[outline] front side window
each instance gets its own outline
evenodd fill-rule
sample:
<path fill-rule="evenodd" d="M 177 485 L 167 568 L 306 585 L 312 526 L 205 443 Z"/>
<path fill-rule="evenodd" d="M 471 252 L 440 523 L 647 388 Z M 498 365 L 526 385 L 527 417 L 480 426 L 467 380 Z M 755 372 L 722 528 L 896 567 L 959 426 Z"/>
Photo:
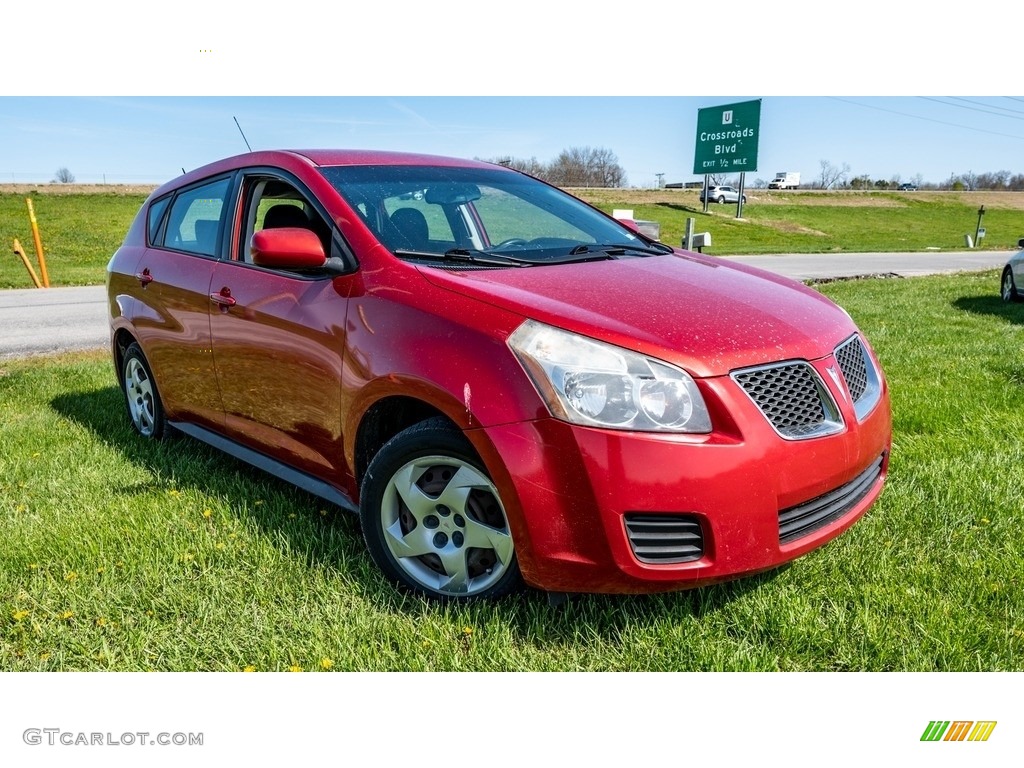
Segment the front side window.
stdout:
<path fill-rule="evenodd" d="M 206 256 L 217 256 L 220 228 L 231 179 L 225 178 L 211 183 L 191 188 L 176 195 L 170 211 L 163 244 L 168 248 Z"/>
<path fill-rule="evenodd" d="M 303 192 L 287 181 L 274 177 L 250 176 L 245 180 L 246 200 L 246 214 L 238 250 L 239 260 L 250 261 L 250 242 L 253 234 L 265 229 L 288 228 L 308 229 L 318 236 L 326 256 L 332 255 L 332 229 Z"/>

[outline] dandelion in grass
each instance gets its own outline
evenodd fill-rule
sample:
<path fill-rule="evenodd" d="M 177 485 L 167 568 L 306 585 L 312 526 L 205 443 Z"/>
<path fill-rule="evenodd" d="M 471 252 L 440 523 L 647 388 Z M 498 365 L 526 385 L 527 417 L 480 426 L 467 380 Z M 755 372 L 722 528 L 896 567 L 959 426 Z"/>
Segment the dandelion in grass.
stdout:
<path fill-rule="evenodd" d="M 204 509 L 202 513 L 203 517 L 207 519 L 211 518 L 213 513 L 212 514 L 212 510 L 208 509 Z"/>
<path fill-rule="evenodd" d="M 302 672 L 304 671 L 302 667 L 298 665 L 291 665 L 288 669 L 289 672 Z"/>
<path fill-rule="evenodd" d="M 71 611 L 65 611 L 59 615 L 62 621 L 68 621 L 74 617 L 74 613 Z"/>
<path fill-rule="evenodd" d="M 320 665 L 323 670 L 327 670 L 331 669 L 334 665 L 333 659 L 328 658 L 324 658 L 320 660 Z"/>
<path fill-rule="evenodd" d="M 29 614 L 29 611 L 25 610 L 19 610 L 12 613 L 12 618 L 17 622 L 19 622 L 26 618 Z"/>
<path fill-rule="evenodd" d="M 248 673 L 252 672 L 256 672 L 256 667 L 251 665 L 248 665 L 244 667 L 242 671 Z"/>
<path fill-rule="evenodd" d="M 77 580 L 78 576 L 77 572 L 73 571 L 69 571 L 71 572 L 66 573 L 64 577 L 65 581 L 69 582 L 73 582 Z"/>

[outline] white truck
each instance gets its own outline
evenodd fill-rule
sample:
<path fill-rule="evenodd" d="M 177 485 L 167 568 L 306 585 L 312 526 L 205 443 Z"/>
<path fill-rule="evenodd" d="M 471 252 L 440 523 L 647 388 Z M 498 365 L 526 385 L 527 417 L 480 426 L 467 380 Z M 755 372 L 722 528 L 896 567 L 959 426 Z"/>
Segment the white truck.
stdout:
<path fill-rule="evenodd" d="M 774 179 L 769 183 L 768 188 L 781 190 L 786 189 L 798 189 L 800 182 L 800 172 L 787 172 L 777 172 Z"/>

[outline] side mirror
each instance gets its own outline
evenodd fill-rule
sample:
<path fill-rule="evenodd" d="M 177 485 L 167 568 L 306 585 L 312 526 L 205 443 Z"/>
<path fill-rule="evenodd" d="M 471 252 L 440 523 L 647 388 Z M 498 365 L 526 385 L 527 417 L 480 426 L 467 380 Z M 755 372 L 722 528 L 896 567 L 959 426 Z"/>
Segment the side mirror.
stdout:
<path fill-rule="evenodd" d="M 1018 247 L 1024 249 L 1024 238 L 1023 238 L 1018 241 Z"/>
<path fill-rule="evenodd" d="M 250 250 L 253 265 L 279 269 L 312 269 L 324 267 L 326 259 L 322 243 L 315 233 L 308 229 L 284 227 L 264 230 L 254 233 L 251 239 Z"/>

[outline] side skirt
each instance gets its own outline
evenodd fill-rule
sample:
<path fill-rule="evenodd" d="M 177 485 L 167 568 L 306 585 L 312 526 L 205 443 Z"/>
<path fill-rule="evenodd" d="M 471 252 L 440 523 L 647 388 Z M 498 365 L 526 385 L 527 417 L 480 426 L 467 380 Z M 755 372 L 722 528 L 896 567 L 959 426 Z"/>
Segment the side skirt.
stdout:
<path fill-rule="evenodd" d="M 261 453 L 241 445 L 214 432 L 190 423 L 168 422 L 177 430 L 293 485 L 303 490 L 337 505 L 351 512 L 358 512 L 358 506 L 344 493 L 333 486 Z"/>

